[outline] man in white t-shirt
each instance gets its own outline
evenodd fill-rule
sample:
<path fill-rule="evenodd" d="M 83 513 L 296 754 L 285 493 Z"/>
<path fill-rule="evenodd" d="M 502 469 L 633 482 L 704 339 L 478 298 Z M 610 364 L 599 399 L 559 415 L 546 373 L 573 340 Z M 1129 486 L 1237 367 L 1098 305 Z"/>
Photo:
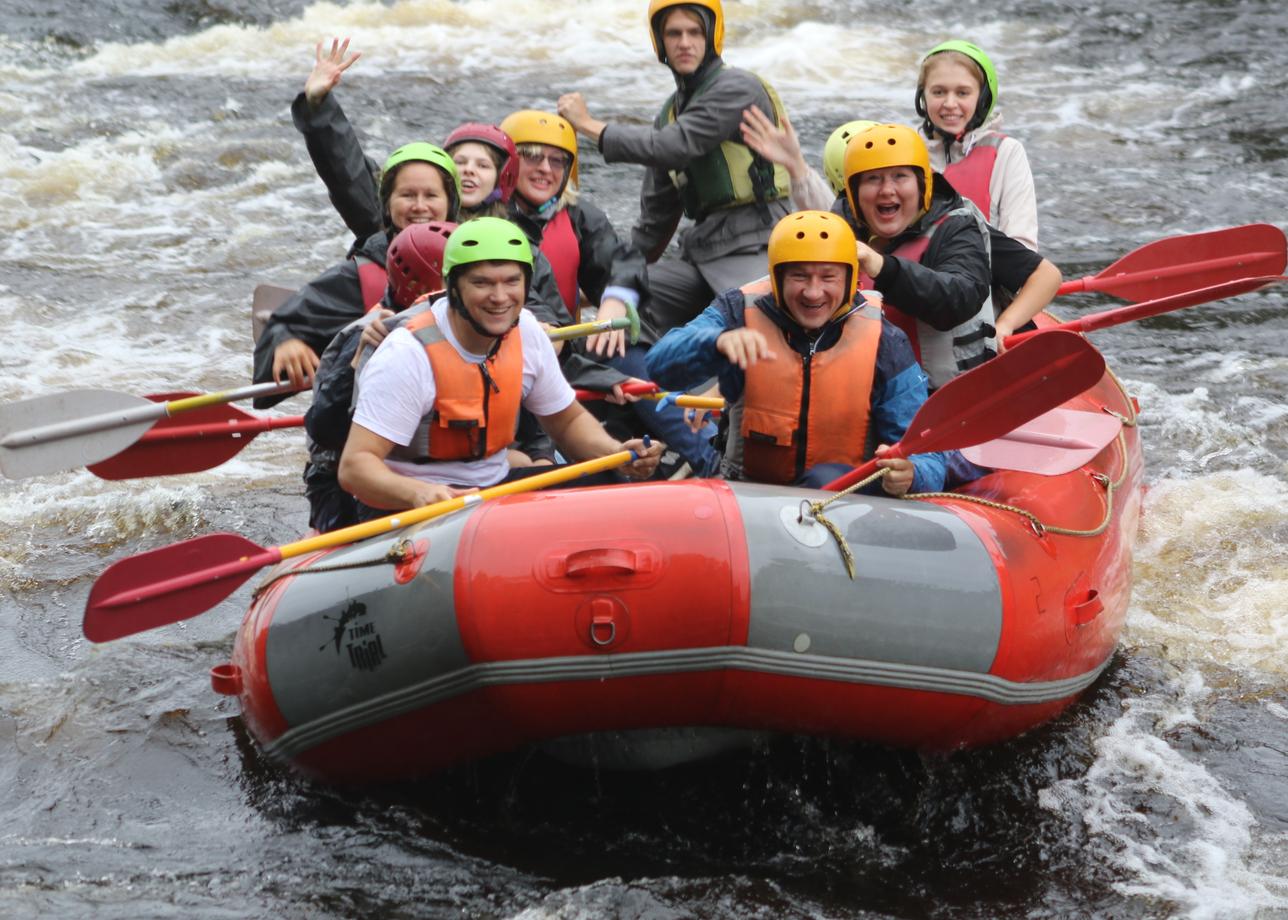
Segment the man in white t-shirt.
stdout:
<path fill-rule="evenodd" d="M 622 469 L 633 478 L 647 478 L 657 466 L 663 446 L 635 440 L 619 444 L 578 402 L 562 374 L 550 339 L 532 315 L 522 309 L 532 268 L 531 252 L 524 233 L 508 221 L 487 216 L 462 223 L 450 236 L 442 265 L 448 296 L 388 336 L 361 372 L 353 424 L 339 466 L 340 484 L 369 508 L 399 510 L 426 505 L 501 482 L 511 475 L 505 449 L 513 439 L 520 406 L 534 414 L 566 456 L 582 461 L 632 448 L 640 458 Z"/>

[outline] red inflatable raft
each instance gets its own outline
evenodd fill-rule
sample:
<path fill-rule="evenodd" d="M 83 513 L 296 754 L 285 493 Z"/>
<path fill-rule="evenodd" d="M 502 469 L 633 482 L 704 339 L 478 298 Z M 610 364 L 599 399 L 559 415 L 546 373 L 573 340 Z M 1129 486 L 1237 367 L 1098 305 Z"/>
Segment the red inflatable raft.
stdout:
<path fill-rule="evenodd" d="M 311 774 L 333 780 L 371 781 L 412 777 L 537 742 L 557 753 L 623 766 L 655 766 L 697 757 L 764 732 L 811 733 L 940 751 L 1006 739 L 1051 719 L 1096 680 L 1114 652 L 1129 601 L 1132 547 L 1140 508 L 1142 463 L 1133 402 L 1108 374 L 1065 409 L 1120 416 L 1125 423 L 1115 438 L 1080 468 L 1057 476 L 1000 470 L 956 492 L 903 500 L 848 494 L 825 509 L 857 562 L 851 581 L 836 537 L 801 514 L 802 501 L 832 494 L 698 479 L 530 494 L 500 498 L 386 537 L 292 560 L 263 579 L 236 641 L 233 661 L 214 670 L 215 689 L 240 696 L 246 722 L 267 752 Z"/>

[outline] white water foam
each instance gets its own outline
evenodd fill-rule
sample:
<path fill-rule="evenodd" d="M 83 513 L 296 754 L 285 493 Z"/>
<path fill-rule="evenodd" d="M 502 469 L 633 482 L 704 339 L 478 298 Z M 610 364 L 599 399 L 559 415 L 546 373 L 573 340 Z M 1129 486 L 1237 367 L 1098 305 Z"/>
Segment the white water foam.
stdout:
<path fill-rule="evenodd" d="M 1210 663 L 1266 675 L 1288 675 L 1288 561 L 1282 549 L 1288 534 L 1288 483 L 1241 469 L 1187 479 L 1168 479 L 1153 485 L 1147 495 L 1136 555 L 1134 598 L 1124 639 L 1131 646 L 1164 646 L 1169 660 L 1178 663 Z"/>
<path fill-rule="evenodd" d="M 1094 744 L 1096 760 L 1083 777 L 1061 781 L 1038 794 L 1041 806 L 1079 821 L 1092 840 L 1091 856 L 1111 866 L 1115 876 L 1127 878 L 1112 885 L 1122 895 L 1154 901 L 1173 915 L 1205 920 L 1253 917 L 1260 911 L 1288 909 L 1288 878 L 1258 866 L 1256 823 L 1246 804 L 1230 796 L 1215 777 L 1171 747 L 1161 735 L 1181 724 L 1195 723 L 1194 707 L 1209 692 L 1198 672 L 1190 671 L 1168 687 L 1165 693 L 1124 701 L 1124 712 Z"/>

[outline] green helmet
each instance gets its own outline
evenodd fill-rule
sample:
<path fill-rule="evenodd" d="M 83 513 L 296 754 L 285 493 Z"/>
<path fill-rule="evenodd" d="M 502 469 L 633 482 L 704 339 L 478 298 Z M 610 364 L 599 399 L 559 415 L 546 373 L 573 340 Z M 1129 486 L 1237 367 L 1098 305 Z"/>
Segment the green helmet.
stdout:
<path fill-rule="evenodd" d="M 533 256 L 528 240 L 520 228 L 508 220 L 495 217 L 478 217 L 460 224 L 449 237 L 443 258 L 443 277 L 450 282 L 454 270 L 465 265 L 488 261 L 513 261 L 524 265 L 530 275 L 533 265 Z"/>
<path fill-rule="evenodd" d="M 979 66 L 985 77 L 985 83 L 982 87 L 974 115 L 968 124 L 966 130 L 974 130 L 985 122 L 994 109 L 998 95 L 998 81 L 996 69 L 987 54 L 978 46 L 970 42 L 955 39 L 941 43 L 930 50 L 922 60 L 922 74 L 924 75 L 926 62 L 936 54 L 953 51 L 963 54 Z M 925 104 L 923 76 L 918 82 L 915 100 L 916 111 L 925 121 L 926 126 L 930 125 L 928 111 Z"/>
<path fill-rule="evenodd" d="M 438 146 L 424 142 L 412 142 L 399 147 L 390 154 L 385 163 L 382 172 L 380 186 L 380 195 L 383 202 L 387 202 L 392 190 L 392 183 L 398 167 L 412 161 L 425 162 L 440 169 L 451 179 L 451 186 L 449 190 L 450 206 L 446 221 L 456 221 L 461 192 L 459 176 L 456 165 L 449 154 Z"/>
<path fill-rule="evenodd" d="M 846 146 L 851 138 L 878 123 L 868 120 L 856 120 L 845 123 L 833 131 L 826 142 L 823 153 L 823 163 L 825 176 L 836 195 L 841 195 L 845 188 L 844 160 Z"/>

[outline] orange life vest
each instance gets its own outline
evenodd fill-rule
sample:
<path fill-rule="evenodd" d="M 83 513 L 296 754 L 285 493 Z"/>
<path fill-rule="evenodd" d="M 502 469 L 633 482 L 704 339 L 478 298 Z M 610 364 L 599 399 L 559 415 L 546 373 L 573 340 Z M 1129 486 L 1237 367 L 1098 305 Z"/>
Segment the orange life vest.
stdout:
<path fill-rule="evenodd" d="M 578 285 L 580 262 L 580 244 L 575 232 L 568 210 L 565 206 L 545 225 L 539 249 L 549 262 L 562 299 L 574 322 L 578 322 L 579 310 Z"/>
<path fill-rule="evenodd" d="M 431 309 L 407 321 L 406 327 L 424 346 L 435 380 L 435 401 L 430 414 L 422 419 L 408 448 L 396 446 L 390 457 L 420 463 L 454 460 L 478 460 L 504 449 L 514 440 L 522 397 L 523 350 L 521 336 L 513 330 L 503 336 L 492 354 L 481 364 L 472 363 L 461 357 L 438 325 Z"/>
<path fill-rule="evenodd" d="M 839 339 L 831 348 L 804 356 L 792 348 L 781 328 L 746 296 L 745 326 L 764 334 L 777 358 L 760 360 L 747 369 L 740 428 L 743 445 L 743 475 L 750 480 L 786 485 L 798 480 L 805 471 L 819 463 L 843 463 L 853 466 L 862 462 L 867 445 L 871 392 L 882 325 L 879 315 L 865 307 L 845 319 Z"/>

